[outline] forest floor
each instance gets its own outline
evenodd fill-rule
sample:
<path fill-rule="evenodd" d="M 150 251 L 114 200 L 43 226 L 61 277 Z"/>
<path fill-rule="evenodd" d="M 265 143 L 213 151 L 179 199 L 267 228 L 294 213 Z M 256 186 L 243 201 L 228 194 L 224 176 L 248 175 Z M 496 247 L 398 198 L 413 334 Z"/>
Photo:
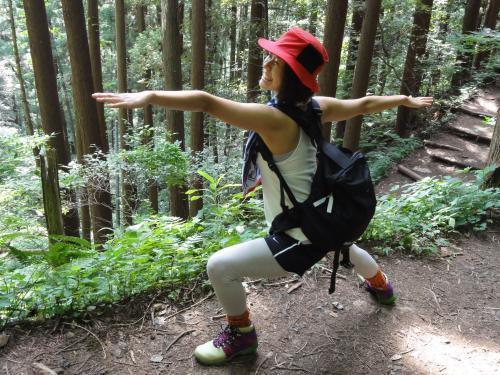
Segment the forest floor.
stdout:
<path fill-rule="evenodd" d="M 316 266 L 301 279 L 251 280 L 246 284 L 251 311 L 259 336 L 259 350 L 256 356 L 240 357 L 223 367 L 203 367 L 194 360 L 192 354 L 195 346 L 212 338 L 223 322 L 219 305 L 212 295 L 195 297 L 200 301 L 183 311 L 169 303 L 164 294 L 145 294 L 119 304 L 104 314 L 75 322 L 55 319 L 42 324 L 21 325 L 9 328 L 10 340 L 0 351 L 0 374 L 9 374 L 309 374 L 500 374 L 500 256 L 500 224 L 496 223 L 483 233 L 466 235 L 453 239 L 453 245 L 432 256 L 419 256 L 395 253 L 377 259 L 394 284 L 398 299 L 394 307 L 380 307 L 357 283 L 357 278 L 351 271 L 339 270 L 336 293 L 328 296 L 329 274 L 325 269 L 331 262 L 326 259 L 323 266 Z M 454 175 L 458 169 L 450 163 L 459 162 L 479 167 L 484 165 L 488 150 L 483 137 L 491 138 L 493 127 L 485 125 L 482 118 L 460 110 L 453 121 L 432 136 L 431 141 L 456 147 L 461 151 L 427 147 L 418 150 L 400 163 L 423 176 Z M 463 106 L 466 110 L 495 116 L 500 100 L 500 89 L 496 87 L 479 91 Z M 394 167 L 389 174 L 377 187 L 379 193 L 387 192 L 392 185 L 412 182 Z M 456 128 L 464 128 L 482 135 L 475 139 L 459 137 Z M 436 161 L 436 156 L 451 159 L 446 164 Z"/>

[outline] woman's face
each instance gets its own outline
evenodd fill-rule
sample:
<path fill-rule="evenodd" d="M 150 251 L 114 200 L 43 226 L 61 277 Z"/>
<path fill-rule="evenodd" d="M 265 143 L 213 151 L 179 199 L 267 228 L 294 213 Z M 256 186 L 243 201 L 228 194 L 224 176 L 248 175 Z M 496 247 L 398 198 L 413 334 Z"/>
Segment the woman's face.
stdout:
<path fill-rule="evenodd" d="M 283 75 L 284 67 L 285 62 L 280 58 L 274 55 L 270 54 L 265 58 L 263 65 L 263 70 L 262 75 L 259 82 L 260 87 L 265 90 L 269 90 L 278 92 L 281 85 Z"/>

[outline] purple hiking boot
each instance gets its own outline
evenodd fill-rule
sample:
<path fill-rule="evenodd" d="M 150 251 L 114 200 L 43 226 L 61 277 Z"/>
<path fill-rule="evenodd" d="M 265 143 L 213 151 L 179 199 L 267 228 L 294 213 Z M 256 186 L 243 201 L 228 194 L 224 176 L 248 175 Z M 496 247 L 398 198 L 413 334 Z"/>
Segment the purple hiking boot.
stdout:
<path fill-rule="evenodd" d="M 252 354 L 256 352 L 258 345 L 256 332 L 253 326 L 238 328 L 236 327 L 226 326 L 217 336 L 214 340 L 210 341 L 198 346 L 195 350 L 194 354 L 196 359 L 201 363 L 205 365 L 219 365 L 227 362 L 239 355 Z"/>

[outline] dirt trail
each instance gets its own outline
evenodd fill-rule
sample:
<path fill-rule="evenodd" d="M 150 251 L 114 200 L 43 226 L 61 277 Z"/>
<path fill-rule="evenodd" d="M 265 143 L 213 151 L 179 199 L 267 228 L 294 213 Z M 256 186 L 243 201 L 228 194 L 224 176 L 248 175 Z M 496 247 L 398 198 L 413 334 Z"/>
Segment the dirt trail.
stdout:
<path fill-rule="evenodd" d="M 441 255 L 423 258 L 396 253 L 378 260 L 390 276 L 399 297 L 394 308 L 379 307 L 364 290 L 358 288 L 355 275 L 342 269 L 337 282 L 337 292 L 331 296 L 327 294 L 329 275 L 322 267 L 315 267 L 301 279 L 248 282 L 247 287 L 249 300 L 260 343 L 258 355 L 239 358 L 227 366 L 212 368 L 202 367 L 193 360 L 192 351 L 196 345 L 210 339 L 223 322 L 217 300 L 212 297 L 169 319 L 168 315 L 175 311 L 163 295 L 141 297 L 133 301 L 121 304 L 106 315 L 72 325 L 53 320 L 41 326 L 12 328 L 9 332 L 12 336 L 7 346 L 0 350 L 0 374 L 47 374 L 42 365 L 58 374 L 298 374 L 500 374 L 500 280 L 497 275 L 500 268 L 500 223 L 485 233 L 463 238 Z M 483 166 L 489 148 L 483 143 L 459 136 L 452 127 L 466 127 L 487 136 L 494 127 L 485 125 L 480 117 L 461 112 L 449 127 L 434 135 L 431 141 L 456 147 L 463 151 L 425 147 L 400 163 L 423 176 L 438 176 L 454 174 L 457 169 L 451 165 L 435 161 L 435 154 L 477 167 Z M 498 107 L 500 88 L 478 91 L 478 96 L 466 104 L 466 109 L 493 115 Z M 391 184 L 412 182 L 394 169 L 376 188 L 383 193 Z"/>

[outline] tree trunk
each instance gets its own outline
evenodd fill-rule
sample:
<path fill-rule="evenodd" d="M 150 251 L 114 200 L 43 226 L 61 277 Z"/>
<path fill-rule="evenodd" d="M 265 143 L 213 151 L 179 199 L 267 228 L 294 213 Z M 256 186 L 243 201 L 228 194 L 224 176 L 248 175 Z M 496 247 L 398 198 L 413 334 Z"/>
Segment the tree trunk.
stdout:
<path fill-rule="evenodd" d="M 317 30 L 318 15 L 320 6 L 319 1 L 320 0 L 312 0 L 310 3 L 310 8 L 309 23 L 308 30 L 311 34 L 315 35 Z M 325 36 L 326 34 L 326 29 L 325 31 Z M 327 9 L 327 13 L 328 15 L 328 11 Z M 330 3 L 330 1 L 327 2 Z"/>
<path fill-rule="evenodd" d="M 328 0 L 326 19 L 325 25 L 324 44 L 329 56 L 329 62 L 324 68 L 319 78 L 319 83 L 321 91 L 321 95 L 335 97 L 337 89 L 337 84 L 340 62 L 343 38 L 348 6 L 348 0 Z M 331 137 L 331 123 L 323 124 L 323 135 L 326 140 L 330 141 Z"/>
<path fill-rule="evenodd" d="M 64 20 L 67 36 L 67 45 L 69 53 L 72 75 L 73 98 L 75 107 L 77 142 L 81 142 L 81 152 L 78 159 L 81 163 L 84 155 L 105 147 L 102 143 L 97 114 L 97 108 L 91 95 L 94 91 L 88 42 L 85 24 L 84 11 L 82 1 L 78 0 L 61 0 Z M 105 242 L 107 234 L 111 234 L 112 220 L 112 210 L 110 196 L 99 187 L 90 187 L 89 194 L 92 199 L 91 205 L 92 227 L 94 241 L 99 244 Z M 102 176 L 104 180 L 108 180 L 107 176 Z"/>
<path fill-rule="evenodd" d="M 240 79 L 243 77 L 244 65 L 244 56 L 247 46 L 247 37 L 246 39 L 247 32 L 248 18 L 247 20 L 248 14 L 248 4 L 245 3 L 240 5 L 239 28 L 239 32 L 238 45 L 236 59 L 236 78 Z"/>
<path fill-rule="evenodd" d="M 205 52 L 205 38 L 206 34 L 205 25 L 205 0 L 192 0 L 192 18 L 191 25 L 192 47 L 191 84 L 193 90 L 203 90 L 204 86 Z M 193 154 L 203 151 L 204 139 L 204 116 L 203 112 L 191 112 L 191 147 Z M 194 217 L 203 205 L 203 201 L 201 199 L 190 202 L 190 216 Z M 203 182 L 198 176 L 194 176 L 193 188 L 198 189 L 203 189 Z M 234 57 L 233 55 L 230 71 L 232 76 L 232 64 L 234 64 Z M 234 37 L 231 45 L 234 56 Z M 234 23 L 234 30 L 236 26 Z"/>
<path fill-rule="evenodd" d="M 88 0 L 88 19 L 89 49 L 92 66 L 92 74 L 95 92 L 102 92 L 103 90 L 100 43 L 100 38 L 98 4 L 98 0 Z M 101 141 L 103 145 L 102 151 L 105 153 L 109 153 L 109 144 L 106 129 L 106 125 L 104 113 L 104 107 L 103 103 L 96 103 L 98 116 Z"/>
<path fill-rule="evenodd" d="M 237 5 L 233 2 L 231 9 L 230 33 L 230 57 L 229 61 L 230 77 L 230 81 L 233 82 L 235 77 L 236 63 L 236 34 L 237 28 L 236 30 L 237 20 Z"/>
<path fill-rule="evenodd" d="M 353 11 L 351 21 L 351 27 L 349 35 L 349 39 L 348 52 L 342 85 L 344 93 L 343 99 L 348 99 L 350 95 L 357 55 L 359 42 L 359 36 L 361 31 L 365 8 L 365 0 L 355 0 L 353 3 Z M 345 130 L 346 120 L 337 122 L 336 131 L 336 138 L 343 138 Z"/>
<path fill-rule="evenodd" d="M 360 40 L 357 62 L 356 63 L 351 94 L 351 98 L 355 99 L 365 96 L 368 87 L 370 71 L 373 53 L 375 36 L 381 7 L 381 0 L 371 0 L 367 2 L 366 12 L 363 21 Z M 346 127 L 343 146 L 353 151 L 358 149 L 361 129 L 362 116 L 358 116 L 349 120 Z"/>
<path fill-rule="evenodd" d="M 252 0 L 251 5 L 249 36 L 249 47 L 247 77 L 247 102 L 255 102 L 260 92 L 258 84 L 262 73 L 262 51 L 256 42 L 259 38 L 264 37 L 266 15 L 267 10 L 263 1 L 261 0 Z"/>
<path fill-rule="evenodd" d="M 59 187 L 56 151 L 48 145 L 42 148 L 42 152 L 40 152 L 40 161 L 43 199 L 46 222 L 48 235 L 64 235 L 64 228 L 60 198 L 59 193 Z M 28 0 L 34 4 L 35 0 Z M 51 241 L 49 236 L 49 241 Z"/>
<path fill-rule="evenodd" d="M 215 82 L 219 80 L 224 80 L 223 74 L 223 64 L 220 57 L 222 54 L 217 51 L 220 46 L 219 39 L 219 34 L 217 31 L 217 8 L 214 9 L 213 2 L 209 0 L 207 4 L 208 10 L 207 24 L 206 29 L 212 33 L 208 39 L 208 58 L 205 60 L 212 62 L 208 71 L 208 75 L 207 82 Z M 208 148 L 210 148 L 214 157 L 214 163 L 219 164 L 219 148 L 218 150 L 219 143 L 217 131 L 217 123 L 214 119 L 209 117 L 207 120 L 205 135 L 205 140 L 207 144 Z"/>
<path fill-rule="evenodd" d="M 117 90 L 122 93 L 127 92 L 127 71 L 125 21 L 125 0 L 117 0 L 115 3 L 115 19 L 116 41 L 117 75 Z M 133 187 L 130 180 L 130 177 L 126 170 L 121 170 L 121 208 L 123 224 L 127 226 L 132 225 L 133 191 Z M 126 150 L 130 149 L 125 140 L 130 133 L 130 124 L 128 120 L 128 113 L 127 109 L 121 108 L 119 112 L 118 120 L 119 124 L 120 150 Z"/>
<path fill-rule="evenodd" d="M 490 0 L 486 12 L 483 28 L 487 28 L 493 31 L 496 30 L 496 26 L 500 5 L 500 0 Z M 482 63 L 488 60 L 490 52 L 489 50 L 482 50 L 481 47 L 477 54 L 474 62 L 474 66 L 476 69 L 480 69 Z"/>
<path fill-rule="evenodd" d="M 439 22 L 438 27 L 438 33 L 437 35 L 438 39 L 441 43 L 445 43 L 449 28 L 450 15 L 451 11 L 452 0 L 447 0 L 447 2 L 443 5 L 444 9 L 439 10 L 444 13 Z M 431 83 L 432 81 L 431 90 L 432 92 L 436 93 L 436 89 L 441 78 L 441 70 L 443 62 L 443 51 L 439 50 L 437 51 L 436 62 L 432 67 L 431 78 Z"/>
<path fill-rule="evenodd" d="M 406 57 L 400 92 L 403 95 L 407 95 L 418 96 L 422 77 L 422 59 L 425 54 L 426 48 L 427 37 L 429 30 L 432 8 L 433 4 L 433 0 L 422 0 L 418 2 L 414 14 L 413 25 Z M 408 136 L 409 132 L 409 127 L 414 121 L 413 111 L 409 108 L 404 106 L 399 106 L 398 109 L 396 123 L 396 130 L 399 136 L 404 137 Z"/>
<path fill-rule="evenodd" d="M 500 188 L 500 109 L 497 112 L 497 117 L 495 127 L 490 146 L 489 153 L 487 161 L 487 166 L 494 166 L 495 169 L 488 179 L 487 184 L 488 186 Z"/>
<path fill-rule="evenodd" d="M 57 85 L 57 80 L 51 46 L 49 29 L 44 0 L 35 0 L 29 1 L 25 0 L 24 5 L 30 45 L 37 94 L 42 124 L 42 128 L 45 134 L 52 135 L 48 142 L 48 148 L 55 149 L 57 164 L 61 169 L 67 170 L 67 166 L 70 161 L 69 149 L 66 137 L 66 130 L 59 100 Z M 64 230 L 67 235 L 79 236 L 79 219 L 76 209 L 71 209 L 64 217 Z"/>
<path fill-rule="evenodd" d="M 15 61 L 16 65 L 16 72 L 17 78 L 19 82 L 21 93 L 21 99 L 23 108 L 24 116 L 24 121 L 26 134 L 32 136 L 34 133 L 33 123 L 32 123 L 28 100 L 27 98 L 24 79 L 22 71 L 21 62 L 19 54 L 17 40 L 15 18 L 14 16 L 12 0 L 8 0 L 9 13 L 13 45 Z"/>
<path fill-rule="evenodd" d="M 178 15 L 178 9 L 179 5 L 177 0 L 161 0 L 162 14 L 162 19 L 163 59 L 165 74 L 165 86 L 167 90 L 182 90 L 182 80 L 181 55 L 182 49 Z M 169 186 L 170 211 L 172 215 L 185 219 L 189 216 L 188 202 L 185 192 L 185 186 Z M 182 111 L 177 111 L 167 110 L 167 122 L 172 141 L 179 141 L 181 145 L 182 150 L 185 150 L 184 115 Z"/>
<path fill-rule="evenodd" d="M 151 105 L 147 105 L 144 109 L 144 126 L 148 128 L 142 140 L 143 145 L 151 143 L 153 148 L 154 146 L 153 110 Z M 153 214 L 157 214 L 159 209 L 158 202 L 158 185 L 156 180 L 152 179 L 147 182 L 148 186 L 148 196 Z M 136 17 L 138 33 L 143 33 L 146 29 L 145 15 L 147 10 L 147 7 L 143 5 L 136 5 Z M 145 83 L 143 88 L 147 90 L 151 88 L 151 84 L 150 83 L 152 75 L 151 69 L 147 69 L 144 76 Z"/>
<path fill-rule="evenodd" d="M 459 52 L 457 55 L 457 69 L 452 77 L 451 86 L 452 92 L 459 94 L 460 88 L 470 77 L 470 69 L 472 64 L 473 54 L 472 52 Z M 462 30 L 462 34 L 466 35 L 477 29 L 477 19 L 478 19 L 481 0 L 467 0 L 465 12 L 463 20 Z"/>

